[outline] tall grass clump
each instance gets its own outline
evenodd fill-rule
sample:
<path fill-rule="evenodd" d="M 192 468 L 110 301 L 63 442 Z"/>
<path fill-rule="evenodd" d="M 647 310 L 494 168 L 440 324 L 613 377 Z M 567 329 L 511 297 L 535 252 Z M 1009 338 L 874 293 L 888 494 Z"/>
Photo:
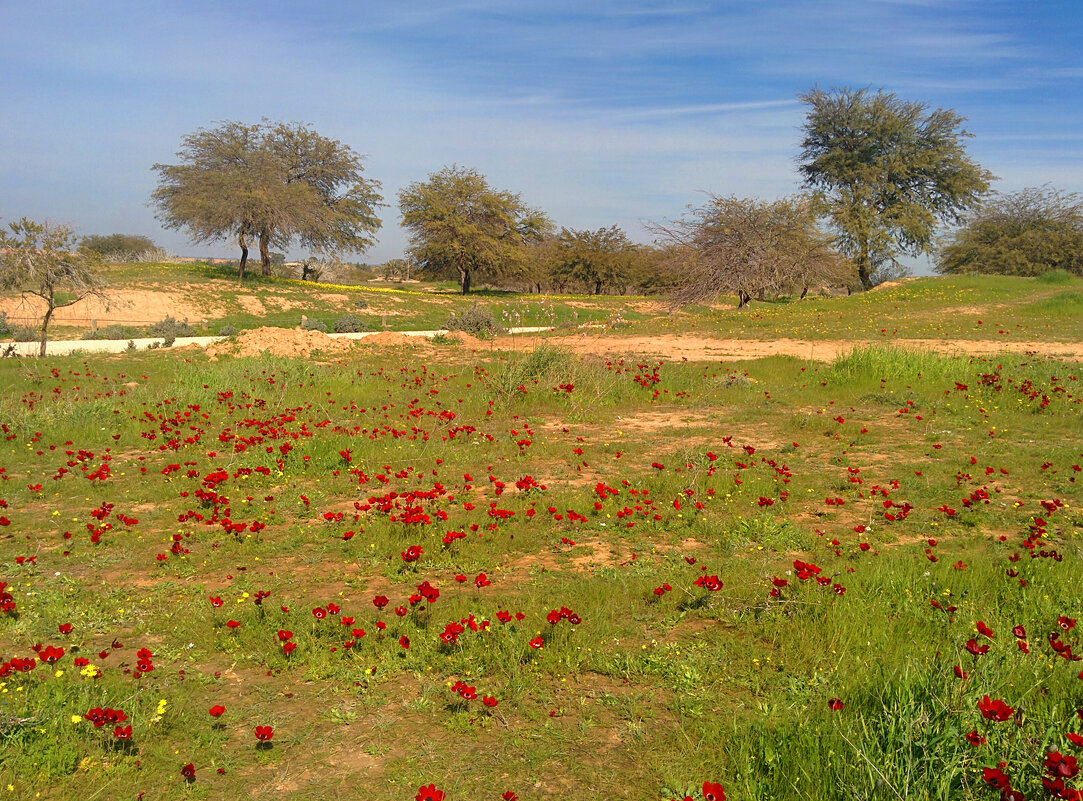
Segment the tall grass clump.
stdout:
<path fill-rule="evenodd" d="M 1066 270 L 1062 269 L 1056 269 L 1040 274 L 1035 278 L 1038 283 L 1049 285 L 1063 285 L 1075 283 L 1079 278 Z"/>
<path fill-rule="evenodd" d="M 1051 297 L 1036 301 L 1026 306 L 1026 310 L 1042 317 L 1076 317 L 1083 314 L 1083 292 L 1070 291 L 1066 292 L 1060 292 Z"/>
<path fill-rule="evenodd" d="M 525 355 L 510 360 L 494 377 L 494 391 L 506 400 L 521 396 L 536 402 L 540 392 L 555 397 L 565 398 L 576 405 L 616 401 L 616 377 L 600 363 L 590 359 L 584 359 L 563 349 L 543 343 Z"/>
<path fill-rule="evenodd" d="M 828 372 L 837 379 L 852 381 L 868 380 L 875 381 L 897 377 L 961 380 L 968 371 L 969 359 L 944 356 L 927 351 L 913 350 L 880 345 L 869 345 L 855 348 L 833 360 Z"/>

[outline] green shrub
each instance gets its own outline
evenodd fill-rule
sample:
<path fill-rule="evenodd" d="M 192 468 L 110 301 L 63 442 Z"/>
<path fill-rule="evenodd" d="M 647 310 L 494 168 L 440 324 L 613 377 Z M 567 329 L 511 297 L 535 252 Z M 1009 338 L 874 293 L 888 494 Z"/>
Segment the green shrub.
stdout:
<path fill-rule="evenodd" d="M 140 335 L 136 328 L 117 324 L 112 324 L 95 330 L 85 332 L 80 338 L 84 340 L 116 340 L 129 339 Z"/>
<path fill-rule="evenodd" d="M 343 315 L 334 321 L 333 328 L 336 333 L 354 333 L 368 330 L 368 325 L 362 318 L 357 315 L 350 313 Z"/>
<path fill-rule="evenodd" d="M 312 330 L 327 333 L 328 329 L 327 325 L 325 323 L 318 319 L 306 317 L 302 321 L 301 326 L 302 330 Z"/>
<path fill-rule="evenodd" d="M 179 322 L 170 316 L 163 320 L 149 327 L 149 333 L 151 336 L 162 337 L 195 336 L 195 330 L 185 321 Z"/>
<path fill-rule="evenodd" d="M 364 297 L 359 295 L 354 298 L 353 303 L 354 307 L 358 309 L 367 309 L 369 305 Z"/>
<path fill-rule="evenodd" d="M 488 308 L 475 306 L 459 315 L 452 313 L 443 327 L 449 331 L 461 331 L 482 338 L 489 338 L 503 330 L 498 324 Z"/>
<path fill-rule="evenodd" d="M 12 335 L 14 328 L 8 320 L 6 312 L 0 312 L 0 337 L 6 337 Z"/>
<path fill-rule="evenodd" d="M 217 332 L 219 336 L 230 337 L 236 336 L 240 331 L 234 326 L 230 324 L 225 324 L 220 327 Z"/>
<path fill-rule="evenodd" d="M 147 236 L 119 234 L 110 235 L 92 235 L 83 237 L 79 244 L 80 250 L 98 253 L 107 260 L 121 262 L 144 261 L 152 261 L 161 259 L 166 254 Z"/>
<path fill-rule="evenodd" d="M 13 328 L 11 335 L 15 342 L 32 342 L 40 339 L 40 331 L 28 326 L 18 326 Z"/>

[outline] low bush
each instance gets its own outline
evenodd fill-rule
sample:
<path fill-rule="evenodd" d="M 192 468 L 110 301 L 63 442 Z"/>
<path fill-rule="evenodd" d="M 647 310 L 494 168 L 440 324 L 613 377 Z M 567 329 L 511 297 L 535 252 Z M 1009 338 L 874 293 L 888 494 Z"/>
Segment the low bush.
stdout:
<path fill-rule="evenodd" d="M 368 324 L 360 317 L 352 313 L 348 313 L 343 315 L 334 321 L 333 328 L 336 333 L 354 333 L 368 330 Z"/>
<path fill-rule="evenodd" d="M 327 333 L 328 329 L 327 325 L 319 319 L 306 317 L 302 321 L 301 326 L 302 330 L 312 330 Z"/>
<path fill-rule="evenodd" d="M 217 332 L 219 336 L 232 337 L 237 335 L 240 331 L 236 327 L 230 324 L 225 324 L 220 327 Z"/>
<path fill-rule="evenodd" d="M 445 323 L 444 328 L 450 331 L 462 331 L 483 339 L 490 338 L 503 330 L 499 325 L 488 308 L 475 306 L 459 315 L 453 313 Z"/>
<path fill-rule="evenodd" d="M 179 322 L 170 316 L 163 320 L 150 326 L 149 331 L 150 336 L 161 337 L 183 337 L 194 336 L 196 332 L 186 321 Z"/>
<path fill-rule="evenodd" d="M 140 332 L 136 328 L 117 324 L 113 324 L 94 330 L 84 332 L 80 339 L 87 340 L 117 340 L 128 339 L 140 336 Z"/>

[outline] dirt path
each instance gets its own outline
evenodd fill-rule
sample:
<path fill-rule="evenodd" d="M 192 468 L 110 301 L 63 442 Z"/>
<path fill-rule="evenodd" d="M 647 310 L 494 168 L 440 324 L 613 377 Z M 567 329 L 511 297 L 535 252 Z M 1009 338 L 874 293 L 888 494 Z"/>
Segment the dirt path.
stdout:
<path fill-rule="evenodd" d="M 860 340 L 803 340 L 782 338 L 774 340 L 727 339 L 688 335 L 630 336 L 577 334 L 577 335 L 547 337 L 546 341 L 577 353 L 596 354 L 657 356 L 668 360 L 712 361 L 749 360 L 775 355 L 786 355 L 804 359 L 829 361 L 867 342 Z M 1083 360 L 1083 342 L 1031 342 L 976 340 L 892 339 L 876 343 L 948 354 L 985 355 L 1007 352 L 1024 354 L 1029 353 Z M 542 340 L 536 338 L 521 339 L 513 343 L 502 337 L 498 342 L 498 348 L 530 349 Z"/>
<path fill-rule="evenodd" d="M 522 328 L 514 335 L 501 336 L 494 341 L 483 341 L 456 333 L 468 350 L 530 350 L 545 342 L 584 355 L 652 357 L 673 361 L 741 361 L 777 355 L 827 362 L 867 342 L 860 340 L 801 340 L 784 338 L 773 340 L 711 338 L 697 335 L 621 336 L 586 333 L 556 336 L 543 328 Z M 245 331 L 234 341 L 223 342 L 223 337 L 189 337 L 176 339 L 175 347 L 190 345 L 206 347 L 212 359 L 224 353 L 245 357 L 258 357 L 262 355 L 309 356 L 313 351 L 342 352 L 350 349 L 355 340 L 370 347 L 391 347 L 403 345 L 432 346 L 427 340 L 442 331 L 368 332 L 353 334 L 334 334 L 279 328 L 260 328 Z M 1059 357 L 1083 361 L 1083 342 L 1019 342 L 984 340 L 890 339 L 877 344 L 948 354 L 987 355 L 1005 352 Z M 76 351 L 120 353 L 128 347 L 128 341 L 50 341 L 49 354 L 60 355 Z M 37 343 L 18 343 L 15 348 L 21 356 L 37 353 Z M 134 346 L 140 350 L 161 344 L 161 339 L 135 339 Z"/>

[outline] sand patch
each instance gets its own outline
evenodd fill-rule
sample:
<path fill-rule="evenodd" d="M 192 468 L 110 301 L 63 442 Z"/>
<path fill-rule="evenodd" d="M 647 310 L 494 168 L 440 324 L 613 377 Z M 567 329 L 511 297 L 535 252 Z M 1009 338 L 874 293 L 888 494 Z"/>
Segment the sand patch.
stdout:
<path fill-rule="evenodd" d="M 860 340 L 802 340 L 783 338 L 773 340 L 729 339 L 682 335 L 632 336 L 595 336 L 584 334 L 577 336 L 551 337 L 545 340 L 578 354 L 594 354 L 652 356 L 673 360 L 706 361 L 741 361 L 781 355 L 816 361 L 830 361 L 868 343 Z M 951 355 L 989 355 L 1006 352 L 1083 359 L 1083 342 L 1034 342 L 974 340 L 892 339 L 879 344 Z M 501 338 L 496 347 L 507 349 L 531 349 L 534 344 Z"/>
<path fill-rule="evenodd" d="M 268 354 L 290 357 L 307 357 L 318 351 L 325 354 L 344 353 L 352 349 L 354 342 L 348 339 L 334 339 L 321 332 L 263 327 L 242 332 L 234 341 L 228 341 L 209 346 L 206 351 L 211 360 L 216 360 L 221 355 L 229 355 L 239 357 L 256 357 Z"/>
<path fill-rule="evenodd" d="M 266 308 L 260 299 L 251 295 L 236 295 L 235 298 L 245 312 L 254 315 L 261 316 L 266 314 Z"/>
<path fill-rule="evenodd" d="M 158 290 L 107 290 L 105 299 L 92 297 L 56 310 L 52 318 L 52 323 L 90 327 L 92 319 L 100 325 L 115 323 L 135 325 L 149 325 L 170 317 L 180 321 L 185 319 L 197 324 L 205 317 L 219 316 L 221 310 L 215 305 L 204 301 L 197 304 L 189 301 L 184 293 Z M 0 312 L 6 313 L 11 321 L 26 325 L 40 324 L 46 305 L 41 299 L 29 297 L 0 297 Z"/>

